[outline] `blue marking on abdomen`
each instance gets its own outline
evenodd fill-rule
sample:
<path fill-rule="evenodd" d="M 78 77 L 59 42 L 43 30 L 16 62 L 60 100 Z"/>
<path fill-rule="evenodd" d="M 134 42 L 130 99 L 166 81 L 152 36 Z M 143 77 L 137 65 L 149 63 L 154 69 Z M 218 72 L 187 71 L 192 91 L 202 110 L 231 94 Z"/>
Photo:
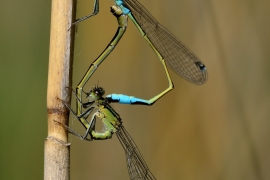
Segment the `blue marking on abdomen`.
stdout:
<path fill-rule="evenodd" d="M 143 103 L 148 104 L 148 101 L 146 100 L 137 98 L 133 96 L 129 96 L 121 94 L 112 94 L 108 95 L 105 97 L 110 98 L 114 101 L 118 101 L 121 104 L 128 104 Z"/>

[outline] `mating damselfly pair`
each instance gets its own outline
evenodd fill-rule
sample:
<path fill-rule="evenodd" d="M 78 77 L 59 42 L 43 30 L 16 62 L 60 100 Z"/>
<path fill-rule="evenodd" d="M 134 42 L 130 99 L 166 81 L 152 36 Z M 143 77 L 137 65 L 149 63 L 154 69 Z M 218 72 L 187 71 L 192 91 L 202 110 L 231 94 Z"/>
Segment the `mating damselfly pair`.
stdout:
<path fill-rule="evenodd" d="M 195 84 L 204 84 L 207 80 L 207 71 L 205 66 L 200 59 L 195 56 L 190 50 L 165 28 L 136 0 L 115 0 L 115 6 L 111 6 L 111 11 L 118 21 L 119 26 L 114 37 L 105 49 L 91 65 L 77 86 L 75 94 L 77 107 L 75 112 L 64 102 L 73 114 L 87 130 L 84 135 L 80 135 L 69 127 L 64 125 L 71 133 L 83 139 L 90 140 L 98 140 L 111 138 L 115 132 L 124 149 L 126 156 L 127 165 L 129 174 L 131 180 L 140 179 L 156 179 L 149 170 L 135 143 L 127 132 L 122 123 L 122 121 L 119 115 L 110 105 L 112 103 L 128 104 L 151 105 L 153 104 L 164 95 L 173 89 L 173 84 L 168 71 L 167 65 L 177 74 L 181 76 L 185 79 Z M 83 88 L 98 67 L 113 50 L 125 32 L 128 18 L 132 21 L 143 37 L 154 51 L 158 57 L 164 69 L 168 83 L 168 88 L 163 91 L 159 94 L 148 100 L 120 94 L 111 94 L 104 97 L 105 92 L 103 88 L 96 86 L 88 93 L 83 92 Z M 99 13 L 99 0 L 95 0 L 93 13 L 76 21 L 75 24 Z M 96 119 L 98 118 L 103 122 L 105 129 L 102 133 L 95 130 Z M 82 94 L 85 93 L 89 101 L 84 103 L 82 99 Z M 92 114 L 90 122 L 86 120 Z"/>

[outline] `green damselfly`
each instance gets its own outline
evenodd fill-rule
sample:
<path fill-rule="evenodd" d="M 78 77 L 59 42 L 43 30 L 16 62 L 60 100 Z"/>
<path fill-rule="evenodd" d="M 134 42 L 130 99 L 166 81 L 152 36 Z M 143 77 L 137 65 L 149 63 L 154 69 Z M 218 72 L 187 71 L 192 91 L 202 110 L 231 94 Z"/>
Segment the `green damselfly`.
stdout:
<path fill-rule="evenodd" d="M 76 88 L 76 94 L 79 99 L 82 100 L 82 92 L 83 88 L 94 72 L 98 67 L 113 50 L 125 32 L 127 25 L 127 17 L 129 17 L 147 42 L 157 55 L 163 66 L 168 82 L 169 87 L 159 94 L 148 100 L 138 99 L 132 99 L 136 104 L 140 103 L 144 104 L 151 105 L 168 92 L 173 89 L 173 84 L 168 71 L 166 64 L 177 74 L 181 76 L 185 79 L 197 85 L 204 84 L 207 80 L 207 71 L 205 66 L 201 60 L 173 35 L 156 20 L 137 0 L 115 0 L 116 6 L 111 7 L 111 11 L 117 18 L 119 26 L 115 35 L 109 44 L 96 60 L 92 63 L 82 79 Z M 94 0 L 94 9 L 93 13 L 78 20 L 73 25 L 99 13 L 99 0 Z M 125 96 L 124 101 L 120 100 L 123 99 L 121 95 L 112 95 L 111 98 L 116 98 L 113 100 L 123 103 L 134 104 L 131 100 L 129 103 Z M 82 105 L 77 101 L 77 115 L 82 113 Z"/>
<path fill-rule="evenodd" d="M 79 134 L 69 127 L 63 124 L 62 125 L 67 128 L 69 132 L 81 138 L 82 139 L 91 141 L 94 140 L 102 140 L 111 138 L 114 133 L 116 134 L 125 152 L 126 157 L 126 161 L 127 167 L 129 174 L 131 180 L 145 179 L 150 180 L 156 179 L 150 171 L 134 141 L 124 127 L 120 115 L 109 105 L 112 103 L 112 99 L 107 97 L 104 98 L 103 96 L 105 92 L 103 88 L 95 86 L 90 92 L 86 94 L 89 101 L 85 103 L 81 102 L 74 92 L 75 96 L 77 100 L 86 110 L 82 114 L 78 115 L 74 112 L 70 106 L 63 101 L 66 106 L 79 121 L 82 118 L 87 119 L 92 112 L 93 114 L 90 122 L 84 125 L 87 129 L 84 135 Z M 104 128 L 104 132 L 97 132 L 95 129 L 96 122 L 96 118 L 98 118 L 103 122 Z M 94 108 L 97 110 L 93 113 Z M 86 137 L 90 134 L 90 138 Z"/>

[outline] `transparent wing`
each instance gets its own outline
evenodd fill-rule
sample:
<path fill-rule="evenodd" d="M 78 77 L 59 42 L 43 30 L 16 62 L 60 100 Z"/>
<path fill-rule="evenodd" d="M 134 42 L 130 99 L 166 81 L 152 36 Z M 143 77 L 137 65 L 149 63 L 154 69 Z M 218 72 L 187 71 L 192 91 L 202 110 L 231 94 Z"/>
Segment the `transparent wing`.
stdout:
<path fill-rule="evenodd" d="M 116 133 L 117 136 L 121 144 L 124 149 L 126 156 L 126 161 L 129 174 L 131 180 L 155 180 L 155 178 L 148 168 L 146 164 L 135 143 L 126 130 L 123 125 L 121 125 Z"/>
<path fill-rule="evenodd" d="M 144 31 L 150 40 L 159 52 L 162 55 L 166 62 L 173 71 L 187 80 L 193 83 L 198 85 L 203 84 L 207 81 L 207 71 L 205 66 L 201 60 L 193 53 L 181 42 L 156 20 L 137 0 L 124 0 L 125 4 L 131 11 L 136 20 L 141 27 Z"/>

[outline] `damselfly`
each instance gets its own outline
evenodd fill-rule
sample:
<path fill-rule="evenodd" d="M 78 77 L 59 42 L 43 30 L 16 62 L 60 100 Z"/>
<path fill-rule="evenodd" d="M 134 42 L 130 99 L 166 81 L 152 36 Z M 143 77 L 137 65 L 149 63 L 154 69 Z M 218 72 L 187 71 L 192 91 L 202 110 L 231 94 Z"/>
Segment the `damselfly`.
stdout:
<path fill-rule="evenodd" d="M 102 140 L 107 139 L 112 137 L 115 132 L 125 152 L 126 158 L 127 167 L 129 174 L 131 180 L 140 180 L 138 179 L 154 180 L 155 178 L 147 166 L 135 143 L 122 124 L 122 120 L 119 115 L 109 104 L 112 103 L 112 99 L 108 96 L 104 98 L 103 96 L 105 92 L 103 88 L 96 86 L 88 93 L 86 93 L 89 101 L 83 104 L 75 94 L 77 101 L 86 109 L 84 113 L 77 115 L 72 109 L 72 108 L 63 101 L 66 106 L 79 121 L 82 117 L 86 120 L 95 108 L 96 110 L 93 114 L 90 123 L 84 124 L 87 129 L 84 135 L 79 134 L 69 127 L 63 124 L 62 125 L 69 130 L 69 132 L 83 139 L 91 141 L 92 139 L 98 140 Z M 97 132 L 95 129 L 96 122 L 96 118 L 98 118 L 103 122 L 104 128 L 104 132 Z M 86 137 L 90 134 L 90 138 Z"/>
<path fill-rule="evenodd" d="M 176 73 L 185 79 L 195 84 L 204 84 L 207 80 L 207 71 L 205 66 L 201 60 L 173 35 L 167 30 L 136 0 L 115 0 L 116 6 L 111 7 L 111 11 L 117 18 L 119 26 L 115 35 L 109 44 L 96 60 L 92 63 L 82 79 L 76 88 L 76 94 L 79 99 L 82 100 L 82 94 L 83 88 L 94 72 L 98 67 L 113 50 L 125 32 L 127 25 L 127 16 L 130 18 L 141 34 L 157 55 L 163 66 L 168 82 L 169 87 L 159 94 L 148 100 L 136 99 L 134 103 L 127 100 L 121 101 L 127 98 L 120 95 L 115 96 L 113 95 L 110 97 L 121 104 L 122 102 L 132 104 L 141 103 L 151 105 L 168 92 L 173 89 L 173 84 L 168 71 L 166 64 Z M 94 0 L 94 9 L 93 13 L 76 21 L 73 25 L 99 13 L 99 0 Z M 77 115 L 82 114 L 82 105 L 77 101 Z M 83 124 L 83 119 L 80 120 Z"/>

